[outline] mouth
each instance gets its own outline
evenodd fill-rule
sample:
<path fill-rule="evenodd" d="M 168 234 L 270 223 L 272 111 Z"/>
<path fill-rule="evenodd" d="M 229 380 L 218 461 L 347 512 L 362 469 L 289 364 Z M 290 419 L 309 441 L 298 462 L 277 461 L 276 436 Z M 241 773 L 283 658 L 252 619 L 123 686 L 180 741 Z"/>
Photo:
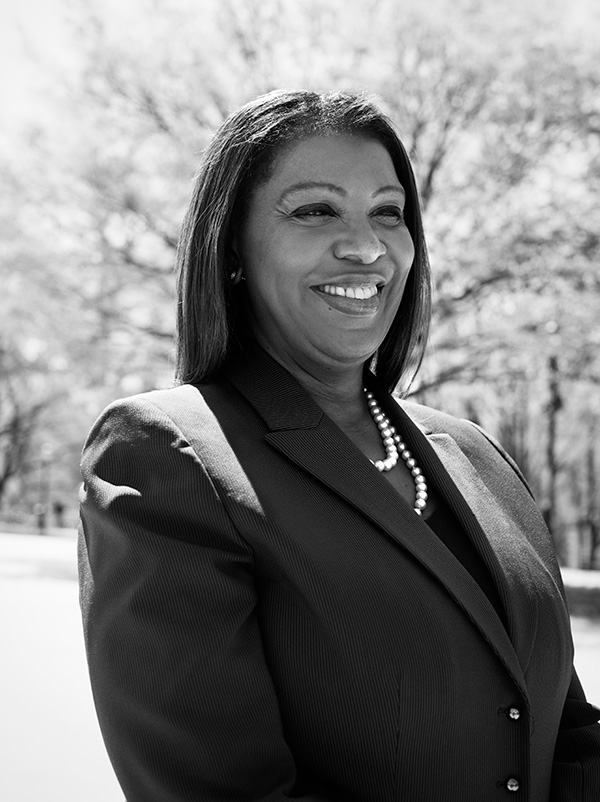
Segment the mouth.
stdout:
<path fill-rule="evenodd" d="M 321 296 L 329 307 L 345 314 L 358 315 L 370 315 L 378 311 L 381 299 L 380 292 L 383 285 L 378 285 L 374 283 L 366 283 L 364 284 L 326 284 L 313 287 L 314 291 Z"/>
<path fill-rule="evenodd" d="M 355 286 L 349 286 L 326 284 L 316 287 L 317 291 L 323 292 L 324 294 L 348 298 L 363 300 L 367 300 L 377 295 L 379 287 L 375 284 L 370 284 Z"/>

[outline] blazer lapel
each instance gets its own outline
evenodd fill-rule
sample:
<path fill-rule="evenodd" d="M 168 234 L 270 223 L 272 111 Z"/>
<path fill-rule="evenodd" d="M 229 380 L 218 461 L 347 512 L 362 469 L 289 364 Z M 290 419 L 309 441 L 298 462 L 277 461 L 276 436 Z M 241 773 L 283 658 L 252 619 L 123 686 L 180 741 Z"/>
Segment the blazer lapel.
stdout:
<path fill-rule="evenodd" d="M 429 435 L 428 439 L 452 481 L 451 485 L 446 483 L 446 491 L 452 500 L 454 510 L 485 561 L 499 591 L 507 616 L 509 635 L 520 657 L 521 666 L 526 669 L 531 655 L 538 623 L 538 609 L 531 596 L 526 593 L 522 579 L 531 559 L 531 554 L 523 555 L 523 560 L 516 559 L 515 541 L 522 543 L 529 552 L 525 535 L 515 538 L 515 534 L 518 524 L 505 515 L 476 470 L 450 435 L 440 433 Z M 514 581 L 519 575 L 520 581 Z"/>
<path fill-rule="evenodd" d="M 260 348 L 227 366 L 226 375 L 261 416 L 269 428 L 264 437 L 269 444 L 335 492 L 420 561 L 447 590 L 468 616 L 506 666 L 526 698 L 527 694 L 521 666 L 507 632 L 492 605 L 477 583 L 425 523 L 400 496 L 362 453 L 325 414 L 295 379 Z M 404 435 L 407 425 L 411 433 L 406 442 L 418 455 L 424 471 L 440 489 L 469 533 L 477 529 L 479 537 L 484 537 L 474 515 L 426 437 L 390 396 L 386 405 L 386 413 L 398 422 Z"/>
<path fill-rule="evenodd" d="M 389 395 L 383 405 L 390 418 L 398 420 L 408 445 L 417 455 L 424 472 L 438 488 L 482 557 L 498 589 L 506 613 L 509 637 L 523 671 L 527 669 L 535 641 L 539 615 L 537 603 L 529 588 L 551 583 L 558 596 L 561 592 L 529 541 L 527 527 L 535 527 L 536 521 L 512 515 L 500 495 L 493 494 L 485 480 L 485 473 L 494 475 L 498 486 L 501 471 L 505 475 L 510 469 L 500 458 L 497 473 L 490 467 L 498 455 L 491 446 L 485 457 L 486 465 L 476 466 L 451 435 L 443 431 L 436 431 L 410 417 L 396 400 Z M 531 509 L 531 500 L 525 488 L 513 481 L 510 488 L 513 494 L 521 488 L 523 493 L 523 510 Z"/>
<path fill-rule="evenodd" d="M 509 634 L 522 667 L 526 671 L 532 652 L 538 625 L 539 613 L 535 594 L 531 594 L 531 587 L 551 586 L 556 596 L 560 596 L 560 589 L 530 542 L 531 530 L 540 522 L 513 514 L 498 493 L 494 494 L 485 480 L 483 466 L 477 467 L 451 435 L 444 432 L 434 432 L 427 426 L 414 437 L 426 439 L 433 449 L 423 463 L 425 471 L 442 489 L 448 502 L 483 557 L 497 586 L 507 614 Z M 524 511 L 531 507 L 531 500 L 525 488 L 520 488 L 518 482 L 512 482 L 512 494 L 522 490 Z M 508 467 L 499 463 L 497 470 L 507 472 Z"/>

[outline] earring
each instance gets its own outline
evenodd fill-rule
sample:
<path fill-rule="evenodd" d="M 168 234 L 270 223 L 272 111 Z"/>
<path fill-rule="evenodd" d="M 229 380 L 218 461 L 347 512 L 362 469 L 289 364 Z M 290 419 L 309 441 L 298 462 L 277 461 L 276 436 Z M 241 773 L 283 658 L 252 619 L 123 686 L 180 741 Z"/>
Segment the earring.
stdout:
<path fill-rule="evenodd" d="M 237 285 L 241 280 L 245 280 L 242 274 L 242 268 L 240 265 L 235 271 L 231 272 L 230 277 L 232 284 Z"/>

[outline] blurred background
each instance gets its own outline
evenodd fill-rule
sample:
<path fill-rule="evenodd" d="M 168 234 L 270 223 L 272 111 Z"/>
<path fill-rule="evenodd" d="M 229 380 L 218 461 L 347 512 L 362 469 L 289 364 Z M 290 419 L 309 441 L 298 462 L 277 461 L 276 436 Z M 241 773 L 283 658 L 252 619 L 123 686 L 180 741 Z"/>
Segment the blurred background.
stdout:
<path fill-rule="evenodd" d="M 94 418 L 109 400 L 172 382 L 173 262 L 179 227 L 200 152 L 227 113 L 251 97 L 276 87 L 357 88 L 376 94 L 399 126 L 418 172 L 436 286 L 436 308 L 431 349 L 416 390 L 418 400 L 476 420 L 498 437 L 519 463 L 543 507 L 565 564 L 586 568 L 598 563 L 600 531 L 598 431 L 600 427 L 600 6 L 593 0 L 430 0 L 423 4 L 384 0 L 46 0 L 18 0 L 0 17 L 0 182 L 0 517 L 10 528 L 74 525 L 80 447 Z"/>
<path fill-rule="evenodd" d="M 480 423 L 500 440 L 521 466 L 543 509 L 564 567 L 593 578 L 600 562 L 600 5 L 594 0 L 430 0 L 422 4 L 397 0 L 23 0 L 0 4 L 0 527 L 7 568 L 0 575 L 5 633 L 42 667 L 49 654 L 38 643 L 52 622 L 69 620 L 68 654 L 84 677 L 73 568 L 79 456 L 87 431 L 103 407 L 114 398 L 172 383 L 173 361 L 173 265 L 179 227 L 200 153 L 225 115 L 251 97 L 274 88 L 352 88 L 373 93 L 398 124 L 419 179 L 436 288 L 432 343 L 419 380 L 411 389 L 416 399 Z M 80 717 L 70 721 L 71 741 L 54 742 L 55 753 L 95 726 L 88 688 L 81 678 Z M 14 789 L 4 800 L 69 799 L 65 786 L 57 796 Z M 2 670 L 3 685 L 25 680 L 17 663 Z M 97 797 L 86 786 L 85 799 L 118 800 L 98 782 Z M 102 753 L 99 735 L 90 731 L 83 741 L 95 755 Z M 27 628 L 5 612 L 31 608 Z M 66 676 L 59 660 L 55 676 Z M 25 705 L 35 720 L 35 703 Z"/>

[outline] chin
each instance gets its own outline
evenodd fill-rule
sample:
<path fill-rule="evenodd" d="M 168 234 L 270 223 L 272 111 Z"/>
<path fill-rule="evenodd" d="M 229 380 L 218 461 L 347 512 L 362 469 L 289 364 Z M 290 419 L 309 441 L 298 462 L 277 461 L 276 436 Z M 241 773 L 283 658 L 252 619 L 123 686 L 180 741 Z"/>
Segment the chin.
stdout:
<path fill-rule="evenodd" d="M 327 355 L 332 359 L 339 362 L 352 364 L 369 362 L 380 346 L 371 344 L 372 345 L 354 348 L 344 348 L 334 347 L 326 350 Z"/>

